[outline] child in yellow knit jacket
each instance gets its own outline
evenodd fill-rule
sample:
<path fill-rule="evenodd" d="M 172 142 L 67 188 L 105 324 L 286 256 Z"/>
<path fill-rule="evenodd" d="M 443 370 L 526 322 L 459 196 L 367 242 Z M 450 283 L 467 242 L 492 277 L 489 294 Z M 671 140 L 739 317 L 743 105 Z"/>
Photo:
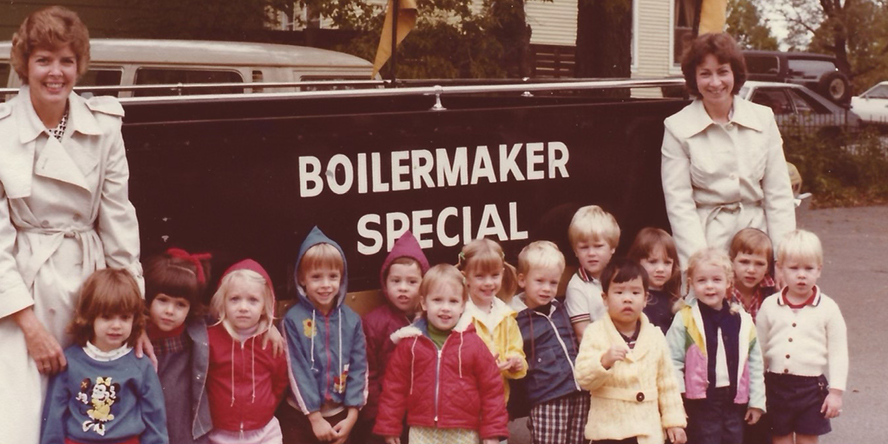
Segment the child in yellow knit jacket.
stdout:
<path fill-rule="evenodd" d="M 662 444 L 667 436 L 671 443 L 682 444 L 686 441 L 686 418 L 674 370 L 670 360 L 668 347 L 661 330 L 649 322 L 643 313 L 648 285 L 648 276 L 640 264 L 620 258 L 608 264 L 601 276 L 604 301 L 608 315 L 588 327 L 584 333 L 575 368 L 575 375 L 582 388 L 591 391 L 591 407 L 584 435 L 594 443 L 613 443 Z"/>

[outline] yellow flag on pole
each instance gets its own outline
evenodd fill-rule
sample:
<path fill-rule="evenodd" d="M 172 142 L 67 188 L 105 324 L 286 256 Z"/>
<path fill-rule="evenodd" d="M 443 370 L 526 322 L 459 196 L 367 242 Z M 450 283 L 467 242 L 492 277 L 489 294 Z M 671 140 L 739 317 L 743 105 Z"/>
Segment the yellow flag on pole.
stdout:
<path fill-rule="evenodd" d="M 392 52 L 391 44 L 392 38 L 392 30 L 393 0 L 388 0 L 388 2 L 385 19 L 375 59 L 372 76 L 374 78 L 381 68 L 391 56 Z M 400 44 L 411 30 L 415 27 L 417 15 L 417 11 L 416 0 L 399 0 L 399 5 L 397 29 L 397 44 Z"/>
<path fill-rule="evenodd" d="M 726 21 L 726 14 L 727 0 L 702 0 L 699 28 L 698 35 L 709 33 L 719 33 L 724 32 Z"/>

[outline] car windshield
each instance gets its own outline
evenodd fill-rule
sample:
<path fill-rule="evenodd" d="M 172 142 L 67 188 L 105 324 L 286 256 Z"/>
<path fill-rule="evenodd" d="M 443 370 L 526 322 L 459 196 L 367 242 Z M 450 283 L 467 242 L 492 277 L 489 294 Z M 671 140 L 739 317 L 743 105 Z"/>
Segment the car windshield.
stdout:
<path fill-rule="evenodd" d="M 815 99 L 803 91 L 789 90 L 789 93 L 796 108 L 799 113 L 806 113 L 829 114 L 831 111 L 821 104 Z"/>
<path fill-rule="evenodd" d="M 825 73 L 836 71 L 835 65 L 832 61 L 826 60 L 796 59 L 789 59 L 788 65 L 791 75 L 800 76 L 804 78 L 818 79 Z"/>
<path fill-rule="evenodd" d="M 748 72 L 756 74 L 775 74 L 779 73 L 779 61 L 777 57 L 771 56 L 750 55 L 746 54 L 745 59 Z"/>
<path fill-rule="evenodd" d="M 880 99 L 888 99 L 888 84 L 881 84 L 875 86 L 865 93 L 865 97 L 869 98 Z"/>
<path fill-rule="evenodd" d="M 782 89 L 773 88 L 775 89 L 762 88 L 754 91 L 751 101 L 758 104 L 770 107 L 776 115 L 785 114 L 790 114 L 793 110 L 789 99 Z"/>

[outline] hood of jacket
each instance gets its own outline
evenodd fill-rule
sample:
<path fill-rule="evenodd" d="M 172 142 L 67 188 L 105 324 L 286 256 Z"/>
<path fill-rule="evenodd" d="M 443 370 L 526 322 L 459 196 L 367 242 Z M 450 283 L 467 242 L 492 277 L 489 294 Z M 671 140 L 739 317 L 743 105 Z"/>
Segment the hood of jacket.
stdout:
<path fill-rule="evenodd" d="M 299 283 L 299 269 L 303 258 L 307 250 L 316 245 L 324 243 L 332 245 L 338 251 L 342 258 L 343 269 L 338 293 L 336 301 L 336 307 L 340 307 L 345 299 L 347 292 L 348 275 L 345 255 L 340 245 L 328 237 L 315 225 L 311 230 L 301 245 L 298 254 L 295 265 L 293 278 L 296 285 L 298 296 L 298 302 L 313 307 L 314 306 L 308 298 L 304 289 Z"/>
<path fill-rule="evenodd" d="M 386 282 L 385 275 L 394 260 L 403 257 L 408 257 L 417 261 L 420 265 L 422 276 L 426 273 L 430 267 L 428 260 L 422 251 L 418 241 L 410 231 L 407 231 L 396 241 L 391 250 L 385 259 L 380 270 L 380 280 L 381 288 L 384 293 L 386 286 Z"/>
<path fill-rule="evenodd" d="M 270 313 L 266 313 L 269 319 L 274 319 L 274 310 L 276 298 L 274 292 L 274 286 L 272 281 L 266 270 L 256 261 L 248 258 L 240 261 L 230 266 L 222 275 L 220 279 L 220 283 L 226 276 L 235 271 L 242 270 L 247 270 L 255 272 L 264 278 L 269 288 L 272 300 Z M 251 337 L 266 333 L 269 329 L 273 327 L 272 323 L 265 319 L 260 322 L 256 332 Z M 238 334 L 227 320 L 221 322 L 232 337 L 233 338 L 239 338 Z"/>

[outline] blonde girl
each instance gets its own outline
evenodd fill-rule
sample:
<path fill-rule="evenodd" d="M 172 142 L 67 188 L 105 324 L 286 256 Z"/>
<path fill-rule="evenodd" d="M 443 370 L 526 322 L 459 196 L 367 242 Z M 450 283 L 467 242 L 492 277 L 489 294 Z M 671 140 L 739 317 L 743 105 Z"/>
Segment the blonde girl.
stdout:
<path fill-rule="evenodd" d="M 262 349 L 262 336 L 273 327 L 274 293 L 271 281 L 266 271 L 255 261 L 249 259 L 233 264 L 224 274 L 219 287 L 211 300 L 210 312 L 220 320 L 208 329 L 209 347 L 209 370 L 207 380 L 207 390 L 213 427 L 208 439 L 214 444 L 240 443 L 277 444 L 283 442 L 280 425 L 274 414 L 288 386 L 286 358 L 282 355 L 275 357 L 271 349 Z"/>
<path fill-rule="evenodd" d="M 128 271 L 119 269 L 102 269 L 92 274 L 85 282 L 68 331 L 73 337 L 75 344 L 67 348 L 64 353 L 68 364 L 65 370 L 55 376 L 51 381 L 44 411 L 41 442 L 46 444 L 100 442 L 155 444 L 168 443 L 164 401 L 159 379 L 149 359 L 136 357 L 133 347 L 144 330 L 143 302 L 138 284 Z"/>
<path fill-rule="evenodd" d="M 637 234 L 627 254 L 628 259 L 635 261 L 645 269 L 649 277 L 648 300 L 643 312 L 647 316 L 651 323 L 660 328 L 664 334 L 668 331 L 673 319 L 674 313 L 681 308 L 680 296 L 681 272 L 677 251 L 674 240 L 667 232 L 661 229 L 652 227 L 645 227 Z"/>
<path fill-rule="evenodd" d="M 499 244 L 489 239 L 476 239 L 463 247 L 459 257 L 458 268 L 465 278 L 469 296 L 461 323 L 473 323 L 478 334 L 488 347 L 495 358 L 504 380 L 505 399 L 509 398 L 509 388 L 505 379 L 520 379 L 526 375 L 527 365 L 523 347 L 523 341 L 517 321 L 517 313 L 506 304 L 514 295 L 517 288 L 517 274 L 515 268 L 505 261 L 503 251 Z"/>
<path fill-rule="evenodd" d="M 737 306 L 731 306 L 727 299 L 733 283 L 733 272 L 730 259 L 722 250 L 710 247 L 694 253 L 688 263 L 688 284 L 696 298 L 677 313 L 666 337 L 670 348 L 673 364 L 679 375 L 679 385 L 685 396 L 685 407 L 688 417 L 687 435 L 689 444 L 741 443 L 743 439 L 744 422 L 751 425 L 757 423 L 765 409 L 765 393 L 762 355 L 751 316 Z"/>

